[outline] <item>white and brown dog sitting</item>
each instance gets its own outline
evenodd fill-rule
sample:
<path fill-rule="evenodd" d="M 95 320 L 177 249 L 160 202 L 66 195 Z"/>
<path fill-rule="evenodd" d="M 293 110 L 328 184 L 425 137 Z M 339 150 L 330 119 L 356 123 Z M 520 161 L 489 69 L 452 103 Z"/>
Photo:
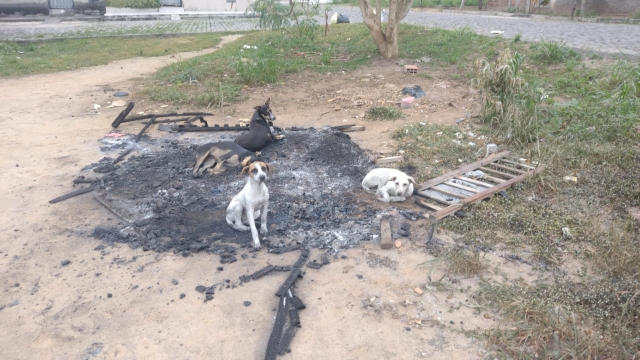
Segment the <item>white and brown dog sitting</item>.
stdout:
<path fill-rule="evenodd" d="M 365 177 L 362 182 L 363 189 L 368 193 L 375 194 L 378 200 L 384 202 L 401 202 L 413 194 L 415 181 L 413 177 L 409 176 L 401 171 L 389 168 L 378 168 L 370 171 Z"/>
<path fill-rule="evenodd" d="M 258 161 L 244 167 L 240 175 L 248 175 L 249 179 L 242 191 L 235 196 L 231 201 L 227 209 L 226 222 L 233 228 L 238 231 L 246 231 L 251 230 L 252 237 L 255 249 L 260 249 L 260 242 L 255 223 L 255 218 L 260 217 L 261 221 L 261 226 L 260 233 L 265 234 L 268 232 L 267 227 L 267 217 L 269 198 L 269 194 L 268 189 L 264 183 L 267 178 L 267 174 L 273 173 L 274 169 L 271 165 Z M 244 225 L 241 220 L 244 212 L 249 226 Z"/>

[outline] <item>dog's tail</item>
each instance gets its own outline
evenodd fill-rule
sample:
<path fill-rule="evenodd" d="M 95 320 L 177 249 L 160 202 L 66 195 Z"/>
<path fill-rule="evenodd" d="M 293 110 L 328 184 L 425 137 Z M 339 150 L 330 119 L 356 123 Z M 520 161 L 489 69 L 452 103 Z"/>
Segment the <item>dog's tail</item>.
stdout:
<path fill-rule="evenodd" d="M 226 222 L 227 222 L 229 226 L 231 226 L 234 230 L 239 231 L 243 231 L 244 229 L 237 227 L 233 220 L 229 218 L 229 216 L 226 217 Z"/>
<path fill-rule="evenodd" d="M 377 187 L 373 188 L 369 188 L 364 180 L 363 179 L 362 185 L 361 183 L 363 189 L 368 193 L 371 194 L 375 194 L 377 191 Z"/>

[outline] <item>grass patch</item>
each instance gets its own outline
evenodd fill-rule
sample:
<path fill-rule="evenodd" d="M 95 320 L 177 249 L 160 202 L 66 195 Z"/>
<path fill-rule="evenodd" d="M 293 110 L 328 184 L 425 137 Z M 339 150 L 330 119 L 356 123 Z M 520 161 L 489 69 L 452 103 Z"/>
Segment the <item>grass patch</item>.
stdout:
<path fill-rule="evenodd" d="M 520 156 L 545 163 L 548 169 L 533 180 L 519 184 L 504 198 L 499 196 L 465 207 L 465 218 L 448 217 L 441 226 L 460 235 L 456 240 L 472 248 L 481 247 L 509 252 L 529 263 L 540 279 L 533 283 L 513 279 L 485 281 L 474 295 L 481 307 L 503 315 L 509 326 L 489 329 L 485 335 L 492 345 L 496 358 L 631 358 L 640 351 L 640 322 L 638 318 L 640 292 L 640 222 L 632 220 L 628 209 L 640 207 L 640 190 L 636 184 L 640 174 L 640 97 L 640 64 L 623 61 L 615 62 L 597 57 L 588 63 L 577 53 L 561 44 L 546 42 L 530 45 L 519 41 L 488 43 L 481 40 L 480 44 L 491 47 L 477 64 L 473 84 L 480 90 L 481 102 L 479 121 L 469 125 L 466 121 L 455 127 L 408 125 L 395 134 L 399 147 L 421 172 L 419 177 L 423 180 L 434 177 L 465 163 L 473 162 L 484 155 L 480 147 L 468 146 L 481 134 L 487 138 L 479 144 L 494 142 Z M 445 259 L 450 269 L 460 269 L 458 248 L 443 250 L 450 256 Z M 452 62 L 458 74 L 463 72 L 458 65 L 469 65 L 468 56 Z M 565 175 L 576 175 L 578 183 L 563 181 Z M 571 236 L 563 235 L 563 227 L 570 228 Z M 574 262 L 580 264 L 576 269 L 566 265 Z M 475 137 L 467 136 L 473 130 Z"/>
<path fill-rule="evenodd" d="M 222 34 L 197 35 L 181 37 L 158 38 L 152 37 L 121 39 L 115 38 L 71 39 L 59 41 L 50 41 L 23 43 L 18 43 L 7 41 L 0 43 L 0 76 L 14 76 L 45 73 L 79 69 L 79 68 L 106 64 L 112 61 L 142 56 L 146 57 L 168 55 L 179 52 L 199 50 L 213 47 L 219 43 Z"/>
<path fill-rule="evenodd" d="M 365 114 L 365 118 L 369 120 L 395 120 L 399 119 L 403 117 L 402 111 L 397 108 L 393 107 L 378 106 L 376 107 L 372 107 L 367 110 Z"/>
<path fill-rule="evenodd" d="M 243 86 L 259 86 L 278 82 L 283 74 L 307 70 L 322 72 L 354 69 L 370 62 L 371 58 L 378 55 L 365 24 L 344 24 L 331 29 L 327 37 L 322 36 L 322 28 L 317 26 L 315 39 L 311 40 L 306 36 L 300 36 L 295 29 L 247 33 L 241 40 L 227 45 L 217 52 L 177 63 L 162 69 L 148 84 L 146 92 L 153 101 L 190 103 L 199 106 L 219 106 L 219 90 L 221 86 L 226 89 L 225 102 L 235 100 Z M 400 31 L 400 57 L 409 58 L 432 57 L 432 63 L 441 66 L 466 63 L 476 53 L 489 55 L 496 53 L 492 46 L 496 40 L 479 36 L 467 29 L 457 30 L 426 29 L 418 26 L 402 25 Z"/>

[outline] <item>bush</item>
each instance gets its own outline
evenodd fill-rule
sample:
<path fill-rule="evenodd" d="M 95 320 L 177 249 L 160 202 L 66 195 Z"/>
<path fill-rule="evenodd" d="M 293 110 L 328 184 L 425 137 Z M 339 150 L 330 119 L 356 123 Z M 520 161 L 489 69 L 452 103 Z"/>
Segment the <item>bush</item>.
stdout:
<path fill-rule="evenodd" d="M 125 8 L 135 8 L 139 9 L 152 8 L 159 8 L 160 4 L 159 0 L 107 0 L 106 6 L 110 7 Z"/>

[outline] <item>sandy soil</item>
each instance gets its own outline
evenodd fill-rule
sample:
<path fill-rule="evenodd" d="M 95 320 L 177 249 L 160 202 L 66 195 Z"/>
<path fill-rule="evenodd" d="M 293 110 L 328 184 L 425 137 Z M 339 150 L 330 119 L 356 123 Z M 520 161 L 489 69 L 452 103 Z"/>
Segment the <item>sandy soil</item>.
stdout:
<path fill-rule="evenodd" d="M 203 296 L 195 291 L 195 285 L 217 283 L 261 268 L 267 264 L 292 264 L 299 254 L 291 253 L 275 257 L 262 250 L 256 257 L 224 265 L 224 271 L 217 271 L 219 257 L 200 253 L 187 258 L 169 253 L 142 252 L 123 245 L 94 250 L 101 243 L 88 235 L 96 224 L 116 225 L 115 217 L 87 194 L 54 205 L 47 201 L 72 189 L 71 184 L 83 166 L 103 158 L 98 142 L 110 129 L 110 123 L 123 108 L 106 108 L 115 90 L 135 90 L 133 78 L 147 75 L 179 58 L 175 57 L 137 58 L 71 72 L 3 79 L 0 153 L 0 234 L 0 332 L 0 359 L 262 359 L 278 303 L 274 293 L 286 276 L 281 272 L 216 294 L 214 300 L 204 303 Z M 413 223 L 412 236 L 399 249 L 381 250 L 378 244 L 369 244 L 344 252 L 347 258 L 338 260 L 317 271 L 305 268 L 307 275 L 298 284 L 297 292 L 308 307 L 301 312 L 302 328 L 296 333 L 288 359 L 467 359 L 484 357 L 483 342 L 463 334 L 464 330 L 483 329 L 495 324 L 492 315 L 474 313 L 473 299 L 461 291 L 439 292 L 427 285 L 429 276 L 435 279 L 443 275 L 437 261 L 424 251 L 425 224 Z M 235 123 L 237 119 L 251 117 L 251 108 L 271 95 L 278 126 L 316 126 L 354 123 L 367 126 L 367 131 L 351 134 L 364 149 L 388 154 L 393 148 L 390 132 L 407 122 L 428 121 L 451 123 L 463 116 L 472 102 L 463 86 L 450 82 L 434 71 L 432 79 L 421 78 L 420 83 L 428 93 L 403 121 L 373 123 L 354 118 L 365 111 L 366 105 L 354 105 L 353 99 L 385 98 L 399 102 L 398 90 L 408 81 L 395 64 L 379 63 L 372 67 L 345 74 L 308 74 L 288 76 L 282 84 L 259 89 L 246 89 L 247 100 L 225 109 L 219 123 Z M 166 112 L 172 109 L 144 102 L 134 110 Z M 461 278 L 455 287 L 465 288 L 478 280 Z M 121 130 L 133 133 L 141 124 L 124 124 Z M 497 257 L 515 274 L 524 270 Z M 203 53 L 179 54 L 182 59 Z M 420 296 L 413 290 L 418 286 L 425 290 Z M 321 250 L 313 250 L 312 258 L 319 256 Z M 93 104 L 101 104 L 103 108 L 94 111 Z M 154 130 L 150 136 L 165 135 Z M 328 102 L 339 95 L 345 98 Z"/>

